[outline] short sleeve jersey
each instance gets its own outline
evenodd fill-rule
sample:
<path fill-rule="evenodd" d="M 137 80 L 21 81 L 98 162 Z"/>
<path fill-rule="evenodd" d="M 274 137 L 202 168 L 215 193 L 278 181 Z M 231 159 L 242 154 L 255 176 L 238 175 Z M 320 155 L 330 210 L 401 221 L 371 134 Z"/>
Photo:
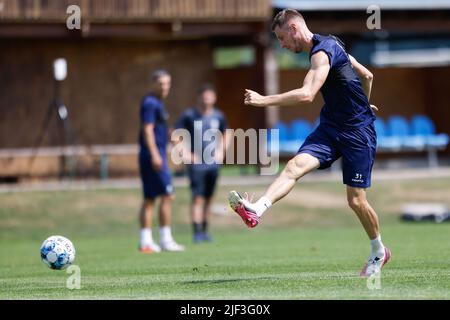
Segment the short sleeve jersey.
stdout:
<path fill-rule="evenodd" d="M 343 42 L 333 35 L 326 36 L 315 34 L 313 36 L 313 46 L 310 53 L 310 59 L 316 52 L 323 51 L 328 56 L 330 67 L 329 73 L 325 82 L 320 90 L 322 94 L 325 104 L 321 111 L 321 123 L 326 123 L 345 130 L 355 129 L 364 127 L 371 123 L 375 120 L 375 115 L 370 107 L 368 99 L 364 92 L 362 85 L 356 73 L 353 68 L 348 55 L 345 50 Z"/>
<path fill-rule="evenodd" d="M 161 100 L 156 97 L 152 95 L 147 95 L 142 99 L 140 111 L 140 120 L 141 128 L 139 136 L 139 140 L 140 148 L 141 155 L 150 157 L 150 153 L 147 146 L 146 142 L 144 138 L 144 134 L 142 129 L 145 124 L 154 124 L 155 141 L 160 153 L 164 158 L 165 154 L 165 150 L 168 142 L 168 130 L 167 123 L 168 115 L 165 109 L 164 105 Z"/>
<path fill-rule="evenodd" d="M 202 115 L 194 106 L 183 113 L 177 122 L 175 126 L 176 129 L 183 128 L 187 130 L 191 137 L 191 152 L 201 152 L 203 153 L 206 147 L 212 148 L 211 143 L 217 143 L 215 140 L 211 142 L 203 139 L 205 132 L 211 129 L 214 130 L 218 130 L 223 134 L 227 128 L 227 124 L 226 119 L 222 112 L 215 108 L 209 115 Z M 194 165 L 199 168 L 209 166 L 205 164 Z M 202 155 L 198 154 L 196 155 L 202 160 Z"/>

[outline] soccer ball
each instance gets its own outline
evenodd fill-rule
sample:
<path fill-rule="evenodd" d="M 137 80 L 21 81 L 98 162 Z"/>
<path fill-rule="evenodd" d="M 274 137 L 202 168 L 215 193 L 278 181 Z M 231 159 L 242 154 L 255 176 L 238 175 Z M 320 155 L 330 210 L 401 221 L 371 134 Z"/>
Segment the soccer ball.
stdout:
<path fill-rule="evenodd" d="M 40 249 L 41 259 L 49 268 L 59 270 L 64 269 L 70 265 L 74 261 L 75 257 L 75 248 L 70 240 L 62 236 L 54 235 L 46 239 L 42 244 Z"/>

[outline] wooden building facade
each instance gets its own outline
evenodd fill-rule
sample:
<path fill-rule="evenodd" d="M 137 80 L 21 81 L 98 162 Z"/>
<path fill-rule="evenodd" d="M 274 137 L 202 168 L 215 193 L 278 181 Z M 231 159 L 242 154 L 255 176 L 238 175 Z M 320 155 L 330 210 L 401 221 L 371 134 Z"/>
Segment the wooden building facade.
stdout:
<path fill-rule="evenodd" d="M 56 58 L 65 57 L 68 63 L 68 75 L 61 85 L 61 96 L 68 110 L 72 127 L 79 145 L 127 145 L 136 143 L 139 127 L 138 111 L 141 98 L 148 90 L 150 72 L 157 68 L 165 68 L 173 74 L 173 87 L 166 104 L 171 116 L 168 122 L 172 124 L 184 109 L 195 104 L 197 87 L 204 82 L 213 82 L 218 90 L 218 106 L 225 112 L 230 128 L 264 128 L 279 119 L 287 122 L 298 117 L 313 121 L 318 117 L 322 101 L 319 96 L 311 106 L 300 108 L 273 109 L 269 111 L 243 106 L 243 89 L 249 88 L 265 93 L 272 91 L 283 92 L 301 86 L 306 70 L 275 70 L 276 77 L 268 79 L 267 58 L 271 45 L 269 25 L 274 12 L 270 0 L 0 0 L 0 149 L 33 147 L 54 93 L 52 64 Z M 410 115 L 423 112 L 433 118 L 439 132 L 450 132 L 450 113 L 446 94 L 450 89 L 450 66 L 435 68 L 371 68 L 375 75 L 372 102 L 380 107 L 380 116 L 386 118 L 393 114 Z M 350 45 L 367 34 L 366 24 L 367 14 L 363 11 L 312 11 L 303 13 L 312 32 L 339 34 Z M 449 11 L 430 10 L 419 12 L 403 12 L 398 10 L 383 12 L 383 26 L 391 32 L 415 32 L 422 34 L 450 34 Z M 251 46 L 255 53 L 254 64 L 228 69 L 215 69 L 213 61 L 214 49 L 228 46 Z M 0 156 L 0 176 L 28 174 L 26 161 Z M 33 175 L 39 176 L 54 175 L 59 161 L 51 158 L 35 165 Z M 70 5 L 77 5 L 81 11 L 81 29 L 68 30 L 66 23 L 71 14 L 66 11 Z M 58 129 L 54 123 L 43 141 L 42 146 L 58 146 L 64 143 L 58 133 Z M 117 172 L 136 173 L 136 161 L 128 159 L 116 163 Z M 267 82 L 275 82 L 275 87 L 269 88 Z"/>

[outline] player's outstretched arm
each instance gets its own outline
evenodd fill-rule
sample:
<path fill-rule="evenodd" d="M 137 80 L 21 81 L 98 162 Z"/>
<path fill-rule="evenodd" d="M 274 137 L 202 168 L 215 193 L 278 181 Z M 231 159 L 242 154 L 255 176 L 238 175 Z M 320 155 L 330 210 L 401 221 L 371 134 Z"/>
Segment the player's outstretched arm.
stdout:
<path fill-rule="evenodd" d="M 373 79 L 373 74 L 365 67 L 356 60 L 353 56 L 349 55 L 350 61 L 351 62 L 353 67 L 361 81 L 364 91 L 368 99 L 370 99 L 371 92 Z"/>
<path fill-rule="evenodd" d="M 244 97 L 244 104 L 258 107 L 273 106 L 296 106 L 311 103 L 327 78 L 330 68 L 328 57 L 324 52 L 320 51 L 311 56 L 311 66 L 304 80 L 303 85 L 301 88 L 280 94 L 275 95 L 263 96 L 254 91 L 246 89 Z"/>

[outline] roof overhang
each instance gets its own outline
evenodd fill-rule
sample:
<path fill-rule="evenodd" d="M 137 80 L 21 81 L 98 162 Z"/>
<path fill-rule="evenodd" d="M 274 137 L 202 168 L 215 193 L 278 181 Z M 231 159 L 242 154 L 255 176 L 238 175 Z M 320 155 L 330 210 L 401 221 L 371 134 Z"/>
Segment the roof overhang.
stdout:
<path fill-rule="evenodd" d="M 372 54 L 371 58 L 373 65 L 380 67 L 425 67 L 446 66 L 450 65 L 450 48 L 431 48 L 429 49 L 399 50 L 383 51 L 376 51 Z"/>
<path fill-rule="evenodd" d="M 369 0 L 341 0 L 339 1 L 333 0 L 272 0 L 272 7 L 282 9 L 287 8 L 291 8 L 303 11 L 325 11 L 348 10 L 366 10 L 369 6 L 376 5 L 385 10 L 425 10 L 446 9 L 450 9 L 450 1 L 446 0 L 430 0 L 426 1 L 422 0 L 375 0 L 377 1 Z"/>

